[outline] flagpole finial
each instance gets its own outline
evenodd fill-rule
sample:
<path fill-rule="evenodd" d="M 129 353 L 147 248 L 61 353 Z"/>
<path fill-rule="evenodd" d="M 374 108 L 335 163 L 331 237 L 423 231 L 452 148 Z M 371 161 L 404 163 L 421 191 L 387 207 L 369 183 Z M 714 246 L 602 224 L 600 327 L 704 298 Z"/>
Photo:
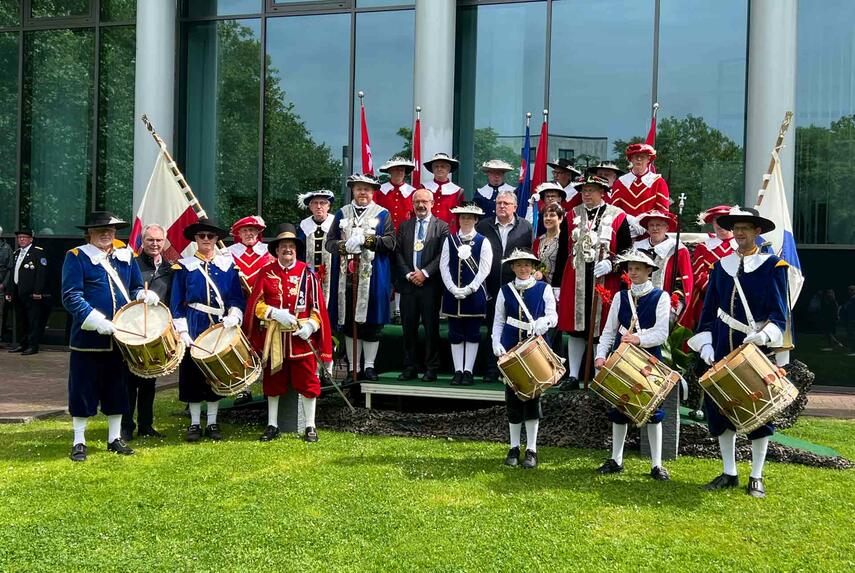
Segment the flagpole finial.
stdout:
<path fill-rule="evenodd" d="M 526 114 L 526 118 L 529 119 L 530 119 L 532 115 L 531 112 L 527 112 Z"/>
<path fill-rule="evenodd" d="M 660 104 L 657 102 L 656 101 L 653 105 L 653 109 L 656 110 L 660 107 Z"/>
<path fill-rule="evenodd" d="M 361 99 L 364 98 L 364 92 L 360 90 L 358 93 L 358 97 Z"/>
<path fill-rule="evenodd" d="M 423 110 L 422 109 L 421 106 L 416 106 L 416 112 L 419 113 Z"/>
<path fill-rule="evenodd" d="M 545 117 L 548 116 L 549 112 L 548 109 L 543 109 L 543 111 L 542 112 Z"/>

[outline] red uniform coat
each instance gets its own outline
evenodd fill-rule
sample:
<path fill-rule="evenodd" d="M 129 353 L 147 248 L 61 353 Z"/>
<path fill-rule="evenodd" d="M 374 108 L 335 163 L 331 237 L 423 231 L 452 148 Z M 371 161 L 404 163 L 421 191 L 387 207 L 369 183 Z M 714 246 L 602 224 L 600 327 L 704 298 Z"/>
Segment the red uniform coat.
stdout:
<path fill-rule="evenodd" d="M 413 212 L 412 199 L 412 195 L 415 190 L 414 187 L 404 182 L 400 185 L 396 187 L 390 181 L 383 184 L 379 190 L 373 195 L 373 201 L 390 212 L 393 226 L 396 231 L 401 223 L 411 217 Z"/>
<path fill-rule="evenodd" d="M 451 209 L 460 205 L 464 200 L 464 193 L 462 188 L 450 181 L 440 183 L 435 180 L 424 184 L 424 188 L 428 189 L 433 193 L 434 205 L 432 211 L 432 215 L 445 222 L 449 225 L 451 235 L 457 231 L 457 225 L 456 216 L 451 213 Z"/>
<path fill-rule="evenodd" d="M 672 294 L 671 285 L 675 284 L 674 292 L 680 295 L 682 304 L 686 305 L 691 297 L 694 286 L 694 277 L 691 260 L 691 256 L 687 248 L 681 243 L 677 252 L 676 265 L 679 272 L 676 283 L 672 283 L 675 265 L 674 250 L 675 239 L 670 237 L 653 247 L 649 237 L 635 242 L 635 248 L 648 251 L 652 250 L 654 254 L 654 260 L 659 268 L 651 276 L 651 280 L 654 286 Z"/>
<path fill-rule="evenodd" d="M 241 243 L 235 243 L 228 248 L 240 273 L 246 280 L 251 290 L 257 279 L 259 271 L 266 265 L 276 259 L 268 252 L 267 245 L 259 240 L 251 249 Z"/>
<path fill-rule="evenodd" d="M 320 393 L 320 385 L 317 375 L 317 362 L 312 346 L 324 362 L 330 362 L 332 358 L 331 329 L 321 286 L 317 277 L 303 261 L 297 261 L 289 270 L 284 268 L 275 260 L 261 269 L 245 311 L 244 322 L 250 342 L 264 359 L 264 372 L 263 385 L 265 395 L 274 396 L 283 394 L 289 385 L 306 397 L 317 397 Z M 307 341 L 280 328 L 280 324 L 267 317 L 271 307 L 286 308 L 297 318 L 300 325 L 307 320 L 314 321 L 318 327 Z M 275 359 L 280 348 L 281 364 Z M 271 328 L 276 329 L 273 334 L 269 332 Z"/>
<path fill-rule="evenodd" d="M 695 247 L 693 255 L 693 271 L 694 287 L 686 311 L 678 322 L 686 328 L 693 329 L 699 320 L 708 284 L 710 270 L 714 263 L 728 255 L 735 250 L 736 246 L 735 240 L 731 239 L 724 242 L 712 233 L 706 240 Z"/>
<path fill-rule="evenodd" d="M 636 217 L 648 211 L 657 210 L 668 212 L 670 207 L 670 194 L 667 184 L 660 174 L 649 171 L 639 178 L 632 172 L 625 174 L 616 180 L 612 188 L 608 202 L 622 209 L 629 215 Z"/>

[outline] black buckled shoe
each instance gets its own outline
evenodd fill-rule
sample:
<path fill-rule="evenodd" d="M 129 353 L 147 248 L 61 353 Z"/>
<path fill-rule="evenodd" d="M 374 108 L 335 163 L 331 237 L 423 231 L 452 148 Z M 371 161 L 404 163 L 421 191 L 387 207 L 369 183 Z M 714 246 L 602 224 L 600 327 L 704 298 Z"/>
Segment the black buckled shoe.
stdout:
<path fill-rule="evenodd" d="M 81 462 L 86 461 L 87 457 L 87 446 L 82 443 L 74 444 L 71 450 L 70 457 L 71 461 L 77 462 Z"/>
<path fill-rule="evenodd" d="M 615 460 L 610 458 L 603 463 L 596 471 L 599 474 L 611 474 L 618 473 L 622 472 L 624 468 L 622 464 L 618 464 Z"/>
<path fill-rule="evenodd" d="M 746 492 L 749 495 L 755 498 L 761 499 L 766 497 L 764 485 L 762 478 L 757 478 L 749 477 L 749 480 Z"/>
<path fill-rule="evenodd" d="M 739 480 L 738 475 L 729 475 L 725 473 L 722 473 L 711 481 L 705 487 L 706 490 L 713 490 L 734 488 L 739 486 Z"/>
<path fill-rule="evenodd" d="M 38 348 L 33 348 L 31 347 L 21 352 L 22 357 L 23 356 L 28 356 L 38 354 L 39 352 Z"/>
<path fill-rule="evenodd" d="M 144 437 L 163 438 L 166 436 L 152 427 L 149 428 L 138 430 L 137 435 L 139 437 Z"/>
<path fill-rule="evenodd" d="M 133 437 L 133 429 L 128 429 L 124 428 L 120 430 L 120 435 L 121 439 L 125 442 L 129 442 L 132 441 Z"/>
<path fill-rule="evenodd" d="M 361 379 L 369 381 L 378 381 L 379 379 L 373 367 L 365 368 L 362 374 Z"/>
<path fill-rule="evenodd" d="M 121 438 L 117 438 L 109 443 L 106 450 L 122 455 L 132 455 L 135 453 L 133 449 L 128 446 Z"/>
<path fill-rule="evenodd" d="M 653 479 L 659 481 L 670 481 L 670 475 L 668 471 L 662 466 L 657 466 L 651 469 L 650 475 Z"/>
<path fill-rule="evenodd" d="M 197 442 L 201 440 L 202 434 L 201 426 L 198 424 L 191 424 L 187 429 L 185 436 L 185 441 L 192 443 Z"/>
<path fill-rule="evenodd" d="M 258 440 L 261 442 L 269 442 L 279 437 L 280 435 L 280 431 L 278 427 L 272 425 L 268 425 L 263 433 Z"/>
<path fill-rule="evenodd" d="M 222 440 L 222 435 L 219 424 L 214 423 L 206 426 L 204 435 L 214 441 L 218 441 Z"/>
<path fill-rule="evenodd" d="M 519 464 L 520 448 L 518 447 L 514 447 L 509 449 L 509 450 L 503 463 L 507 466 L 515 467 Z"/>
<path fill-rule="evenodd" d="M 579 389 L 579 380 L 575 377 L 568 377 L 561 383 L 560 390 L 563 391 L 571 391 Z"/>
<path fill-rule="evenodd" d="M 433 382 L 437 380 L 437 374 L 435 370 L 432 370 L 428 369 L 426 371 L 422 377 L 422 381 L 429 382 Z"/>
<path fill-rule="evenodd" d="M 464 375 L 462 371 L 455 371 L 454 375 L 450 383 L 452 385 L 461 385 L 463 380 Z"/>
<path fill-rule="evenodd" d="M 526 448 L 524 459 L 521 466 L 525 469 L 533 469 L 537 467 L 538 463 L 537 453 L 534 451 Z"/>
<path fill-rule="evenodd" d="M 318 435 L 314 426 L 307 426 L 305 430 L 304 437 L 305 442 L 309 443 L 313 443 L 318 441 Z"/>
<path fill-rule="evenodd" d="M 418 377 L 418 373 L 416 369 L 412 367 L 406 367 L 401 373 L 398 377 L 398 381 L 407 381 L 416 379 Z"/>
<path fill-rule="evenodd" d="M 470 386 L 474 384 L 474 378 L 473 373 L 468 371 L 464 371 L 462 380 L 460 384 L 466 386 Z"/>
<path fill-rule="evenodd" d="M 494 371 L 488 371 L 483 378 L 483 383 L 495 383 L 499 382 L 499 377 L 498 372 Z"/>
<path fill-rule="evenodd" d="M 252 396 L 251 391 L 247 390 L 243 390 L 237 394 L 233 401 L 233 405 L 237 406 L 240 405 L 246 404 L 252 401 Z"/>
<path fill-rule="evenodd" d="M 8 350 L 9 353 L 20 353 L 28 349 L 27 348 L 27 347 L 22 346 L 22 344 Z"/>

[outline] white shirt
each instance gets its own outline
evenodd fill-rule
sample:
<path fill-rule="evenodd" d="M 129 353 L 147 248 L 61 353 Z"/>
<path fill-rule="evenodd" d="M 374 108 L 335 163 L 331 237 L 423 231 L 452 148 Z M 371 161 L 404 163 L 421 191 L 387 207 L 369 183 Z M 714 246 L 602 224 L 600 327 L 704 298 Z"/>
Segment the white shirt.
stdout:
<path fill-rule="evenodd" d="M 415 245 L 419 242 L 418 235 L 420 221 L 423 221 L 423 237 L 421 241 L 423 245 L 427 235 L 428 229 L 432 216 L 429 211 L 428 214 L 424 219 L 414 218 L 415 224 L 413 234 L 413 244 Z M 420 270 L 416 262 L 418 252 L 414 248 L 412 262 L 414 270 Z M 423 269 L 422 272 L 426 278 L 428 275 Z"/>
<path fill-rule="evenodd" d="M 499 235 L 502 247 L 502 252 L 504 253 L 507 247 L 507 242 L 509 234 L 513 227 L 516 221 L 516 215 L 513 215 L 510 222 L 506 224 L 501 224 L 498 218 L 494 221 Z"/>
<path fill-rule="evenodd" d="M 650 348 L 664 344 L 668 338 L 670 315 L 670 297 L 668 293 L 663 291 L 657 304 L 655 325 L 648 329 L 637 328 L 635 333 L 639 338 L 641 348 Z M 614 297 L 597 347 L 596 358 L 606 358 L 610 354 L 621 327 L 618 318 L 622 298 L 618 292 Z M 640 285 L 633 284 L 631 288 L 632 292 L 631 296 L 639 297 L 653 289 L 653 283 L 649 280 Z"/>
<path fill-rule="evenodd" d="M 32 243 L 20 249 L 15 265 L 13 279 L 15 284 L 17 285 L 19 280 L 19 270 L 25 257 L 32 245 Z"/>
<path fill-rule="evenodd" d="M 491 335 L 493 345 L 501 343 L 501 334 L 507 320 L 504 297 L 504 290 L 500 289 L 496 299 L 495 312 Z M 548 325 L 551 328 L 557 325 L 558 319 L 556 309 L 556 301 L 552 289 L 547 286 L 543 292 L 543 298 L 545 305 L 545 315 Z M 523 281 L 518 278 L 514 280 L 514 286 L 518 288 L 529 287 L 533 286 L 536 281 L 531 276 L 528 280 Z"/>
<path fill-rule="evenodd" d="M 473 292 L 479 289 L 481 285 L 488 275 L 491 269 L 493 255 L 491 246 L 489 241 L 485 238 L 482 243 L 478 263 L 477 273 L 469 285 L 462 285 L 463 287 L 468 286 L 472 287 Z M 457 286 L 453 281 L 449 268 L 449 262 L 450 258 L 449 249 L 449 243 L 452 237 L 448 237 L 443 243 L 440 262 L 440 271 L 443 283 L 448 291 Z M 476 231 L 473 230 L 470 234 L 464 235 L 458 232 L 458 237 L 462 240 L 470 240 L 476 235 Z"/>

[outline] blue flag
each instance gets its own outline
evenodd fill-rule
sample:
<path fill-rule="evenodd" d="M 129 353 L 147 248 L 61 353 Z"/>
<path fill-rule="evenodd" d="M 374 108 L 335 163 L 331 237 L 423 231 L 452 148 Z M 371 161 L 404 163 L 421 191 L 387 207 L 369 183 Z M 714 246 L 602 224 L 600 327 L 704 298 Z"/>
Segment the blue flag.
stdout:
<path fill-rule="evenodd" d="M 529 172 L 530 160 L 530 129 L 528 123 L 526 127 L 524 144 L 522 149 L 521 156 L 520 178 L 518 186 L 515 191 L 517 199 L 517 216 L 525 218 L 531 193 L 531 181 Z"/>

